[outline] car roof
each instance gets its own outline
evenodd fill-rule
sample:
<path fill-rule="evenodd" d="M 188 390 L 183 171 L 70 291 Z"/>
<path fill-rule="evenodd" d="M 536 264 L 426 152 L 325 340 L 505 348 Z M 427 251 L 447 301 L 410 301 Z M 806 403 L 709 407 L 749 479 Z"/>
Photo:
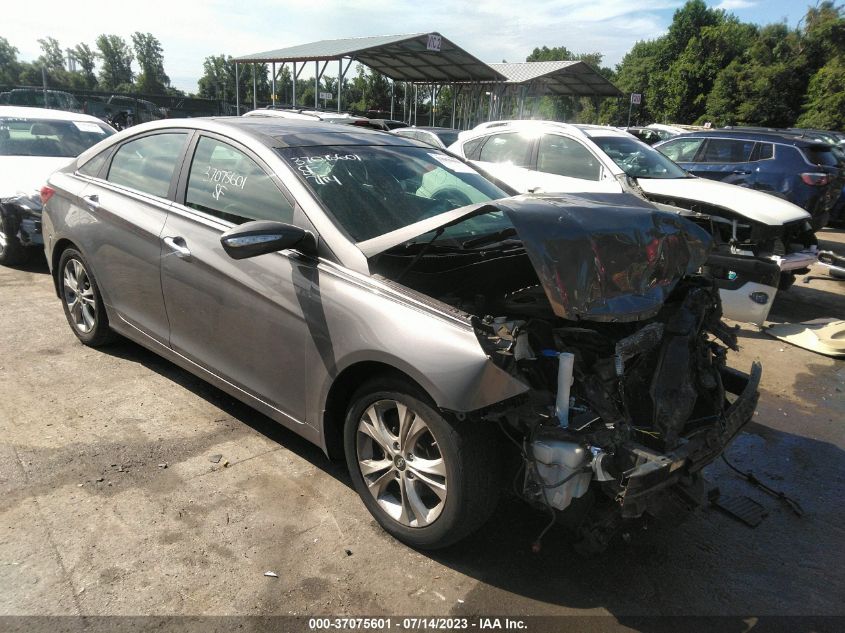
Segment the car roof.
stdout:
<path fill-rule="evenodd" d="M 812 139 L 802 138 L 793 133 L 784 132 L 762 131 L 744 131 L 728 129 L 715 129 L 690 132 L 679 135 L 665 141 L 668 142 L 681 138 L 699 137 L 706 138 L 734 138 L 744 140 L 767 141 L 793 145 L 801 147 L 824 145 L 825 144 Z"/>
<path fill-rule="evenodd" d="M 88 121 L 102 123 L 104 122 L 100 119 L 90 115 L 62 110 L 43 108 L 20 106 L 12 106 L 0 105 L 0 117 L 5 117 L 35 119 L 75 121 Z"/>
<path fill-rule="evenodd" d="M 276 148 L 333 145 L 371 145 L 422 147 L 432 149 L 428 145 L 412 139 L 361 126 L 341 125 L 313 120 L 305 120 L 285 118 L 274 116 L 258 116 L 242 117 L 233 116 L 229 117 L 201 117 L 186 119 L 167 119 L 149 122 L 134 126 L 121 133 L 120 138 L 125 138 L 126 134 L 165 128 L 199 129 L 214 132 L 232 131 L 236 135 L 246 135 L 269 147 Z"/>

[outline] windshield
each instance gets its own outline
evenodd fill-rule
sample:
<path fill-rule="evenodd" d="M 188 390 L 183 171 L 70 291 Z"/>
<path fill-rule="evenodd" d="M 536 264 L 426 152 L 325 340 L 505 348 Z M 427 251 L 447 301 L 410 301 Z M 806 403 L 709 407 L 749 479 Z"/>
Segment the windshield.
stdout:
<path fill-rule="evenodd" d="M 331 217 L 355 242 L 361 242 L 460 207 L 503 198 L 510 195 L 485 178 L 469 165 L 434 148 L 371 146 L 318 146 L 289 148 L 277 150 L 318 199 Z M 460 229 L 465 233 L 472 234 L 471 222 Z"/>
<path fill-rule="evenodd" d="M 75 157 L 96 143 L 113 134 L 114 130 L 104 124 L 91 121 L 77 121 L 23 118 L 19 117 L 0 117 L 0 155 L 7 156 Z"/>
<path fill-rule="evenodd" d="M 458 140 L 458 131 L 436 131 L 435 133 L 436 135 L 447 148 Z"/>
<path fill-rule="evenodd" d="M 629 176 L 637 178 L 651 178 L 660 179 L 683 178 L 689 176 L 683 169 L 658 151 L 647 145 L 632 138 L 609 136 L 596 136 L 591 139 Z"/>

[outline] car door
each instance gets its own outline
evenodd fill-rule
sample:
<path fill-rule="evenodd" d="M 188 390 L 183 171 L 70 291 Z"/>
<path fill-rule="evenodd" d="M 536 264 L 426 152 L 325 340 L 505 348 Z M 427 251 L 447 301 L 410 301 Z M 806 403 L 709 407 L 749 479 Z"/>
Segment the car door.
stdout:
<path fill-rule="evenodd" d="M 168 130 L 134 137 L 121 144 L 112 152 L 104 169 L 104 177 L 92 179 L 80 201 L 88 215 L 87 226 L 79 232 L 86 236 L 86 255 L 90 260 L 106 302 L 122 320 L 162 343 L 168 340 L 169 328 L 161 291 L 160 271 L 161 243 L 160 236 L 171 205 L 169 197 L 175 189 L 177 166 L 181 164 L 190 134 L 184 130 Z"/>
<path fill-rule="evenodd" d="M 308 334 L 301 301 L 311 288 L 308 280 L 317 261 L 291 250 L 234 261 L 223 250 L 220 239 L 222 233 L 233 226 L 253 219 L 274 220 L 290 223 L 294 220 L 293 200 L 275 175 L 249 150 L 224 137 L 203 133 L 195 139 L 181 176 L 176 201 L 162 233 L 162 288 L 170 326 L 170 345 L 175 351 L 296 422 L 305 421 L 305 344 Z"/>
<path fill-rule="evenodd" d="M 754 140 L 728 138 L 708 138 L 696 159 L 696 165 L 692 171 L 695 175 L 725 182 L 731 184 L 744 185 L 752 174 L 753 166 L 750 161 L 755 144 Z"/>
<path fill-rule="evenodd" d="M 536 162 L 529 183 L 528 191 L 579 193 L 592 192 L 602 192 L 617 193 L 621 192 L 621 186 L 603 166 L 599 158 L 580 141 L 565 135 L 553 133 L 545 133 L 538 140 Z"/>
<path fill-rule="evenodd" d="M 529 135 L 517 132 L 504 132 L 488 135 L 481 143 L 477 144 L 474 139 L 464 143 L 465 156 L 480 167 L 495 177 L 521 192 L 529 191 L 532 173 L 528 169 L 534 144 L 534 138 Z"/>

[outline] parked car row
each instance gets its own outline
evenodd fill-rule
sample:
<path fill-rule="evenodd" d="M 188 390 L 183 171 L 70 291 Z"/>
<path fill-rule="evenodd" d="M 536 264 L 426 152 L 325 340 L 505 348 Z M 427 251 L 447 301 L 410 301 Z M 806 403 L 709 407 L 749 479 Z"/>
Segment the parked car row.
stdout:
<path fill-rule="evenodd" d="M 809 213 L 788 201 L 756 191 L 693 176 L 658 151 L 623 131 L 608 127 L 532 121 L 500 121 L 483 124 L 461 135 L 451 149 L 521 192 L 615 193 L 628 192 L 659 205 L 666 205 L 690 216 L 709 231 L 715 243 L 715 251 L 710 259 L 711 271 L 720 287 L 725 315 L 740 321 L 762 324 L 767 317 L 778 288 L 790 286 L 796 273 L 805 271 L 817 258 L 817 244 Z"/>
<path fill-rule="evenodd" d="M 97 347 L 121 335 L 144 345 L 321 446 L 329 456 L 344 458 L 361 501 L 388 533 L 418 548 L 437 548 L 462 539 L 488 519 L 504 487 L 565 524 L 586 549 L 600 549 L 635 520 L 680 509 L 676 499 L 707 504 L 702 468 L 714 460 L 753 416 L 762 368 L 755 362 L 747 374 L 728 367 L 726 357 L 736 346 L 736 335 L 722 323 L 718 289 L 707 268 L 714 237 L 699 216 L 647 201 L 627 174 L 588 149 L 580 177 L 596 169 L 626 186 L 576 195 L 556 192 L 524 194 L 472 162 L 429 144 L 357 125 L 337 125 L 312 118 L 253 116 L 149 122 L 105 138 L 50 176 L 41 193 L 44 250 L 69 327 L 82 344 Z M 495 124 L 457 141 L 471 153 L 489 143 L 501 155 L 520 156 L 518 139 L 478 138 L 511 129 Z M 533 168 L 542 146 L 592 138 L 586 133 L 558 135 L 549 126 L 524 149 Z M 664 158 L 654 169 L 673 171 Z"/>

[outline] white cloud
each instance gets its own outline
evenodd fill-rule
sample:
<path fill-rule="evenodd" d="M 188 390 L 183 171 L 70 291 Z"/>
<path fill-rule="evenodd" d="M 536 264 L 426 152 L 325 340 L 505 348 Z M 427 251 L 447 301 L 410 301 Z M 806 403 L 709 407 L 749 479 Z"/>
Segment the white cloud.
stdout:
<path fill-rule="evenodd" d="M 758 4 L 756 0 L 723 0 L 714 8 L 730 11 L 741 9 L 745 9 L 753 7 Z"/>
<path fill-rule="evenodd" d="M 665 32 L 666 10 L 680 7 L 683 0 L 557 0 L 523 0 L 517 3 L 489 0 L 470 2 L 451 0 L 402 1 L 374 3 L 370 0 L 258 0 L 240 4 L 222 0 L 186 1 L 145 0 L 143 7 L 124 19 L 112 11 L 103 11 L 103 2 L 92 0 L 32 0 L 28 2 L 8 2 L 3 10 L 4 22 L 3 35 L 20 50 L 20 58 L 30 60 L 41 54 L 36 39 L 52 35 L 66 48 L 84 41 L 93 47 L 95 38 L 102 33 L 116 33 L 129 41 L 132 31 L 152 32 L 163 43 L 166 70 L 177 87 L 195 92 L 205 56 L 224 53 L 238 55 L 290 46 L 318 40 L 371 35 L 438 31 L 485 62 L 522 61 L 535 46 L 564 46 L 575 52 L 603 52 L 606 64 L 615 65 L 637 40 L 654 38 Z M 725 0 L 721 3 L 744 3 L 748 0 Z"/>

